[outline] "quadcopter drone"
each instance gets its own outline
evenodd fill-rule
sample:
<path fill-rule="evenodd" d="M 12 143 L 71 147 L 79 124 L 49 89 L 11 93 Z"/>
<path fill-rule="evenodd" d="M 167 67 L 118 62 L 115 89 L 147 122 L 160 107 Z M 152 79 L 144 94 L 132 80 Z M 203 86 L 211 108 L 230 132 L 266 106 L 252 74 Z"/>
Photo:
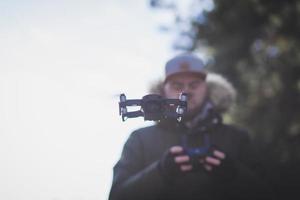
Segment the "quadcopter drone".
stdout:
<path fill-rule="evenodd" d="M 160 95 L 154 94 L 145 95 L 142 99 L 133 99 L 127 100 L 125 94 L 120 94 L 119 111 L 119 115 L 121 115 L 124 122 L 128 118 L 133 118 L 142 116 L 145 120 L 158 121 L 165 118 L 174 118 L 180 121 L 182 117 L 185 113 L 187 109 L 187 93 L 181 93 L 178 99 L 170 99 L 164 98 Z M 129 112 L 126 106 L 141 106 L 140 110 Z"/>

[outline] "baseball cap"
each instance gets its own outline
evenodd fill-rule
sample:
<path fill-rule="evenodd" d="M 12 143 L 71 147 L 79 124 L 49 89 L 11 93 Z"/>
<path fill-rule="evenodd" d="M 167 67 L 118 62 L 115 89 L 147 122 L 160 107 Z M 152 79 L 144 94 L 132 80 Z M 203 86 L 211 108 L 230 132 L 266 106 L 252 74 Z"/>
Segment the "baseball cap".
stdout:
<path fill-rule="evenodd" d="M 182 73 L 191 73 L 200 75 L 203 79 L 205 79 L 207 74 L 204 63 L 203 62 L 200 58 L 195 55 L 191 53 L 183 53 L 185 54 L 180 54 L 174 57 L 167 62 L 165 66 L 165 83 L 171 76 L 176 75 Z"/>

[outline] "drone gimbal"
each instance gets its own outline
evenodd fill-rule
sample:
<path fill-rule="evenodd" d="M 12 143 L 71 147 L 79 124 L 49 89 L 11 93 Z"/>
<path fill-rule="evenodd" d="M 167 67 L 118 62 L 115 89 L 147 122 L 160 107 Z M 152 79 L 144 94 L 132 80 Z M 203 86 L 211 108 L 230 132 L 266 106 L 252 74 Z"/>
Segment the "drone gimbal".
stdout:
<path fill-rule="evenodd" d="M 181 93 L 178 99 L 168 99 L 156 94 L 152 94 L 146 95 L 141 99 L 133 99 L 127 100 L 125 94 L 121 94 L 120 96 L 119 109 L 119 113 L 122 117 L 123 122 L 128 118 L 133 118 L 141 116 L 144 117 L 144 120 L 148 120 L 157 121 L 166 118 L 176 118 L 179 122 L 185 113 L 187 109 L 187 94 Z M 127 110 L 127 106 L 141 106 L 140 110 L 130 112 Z"/>

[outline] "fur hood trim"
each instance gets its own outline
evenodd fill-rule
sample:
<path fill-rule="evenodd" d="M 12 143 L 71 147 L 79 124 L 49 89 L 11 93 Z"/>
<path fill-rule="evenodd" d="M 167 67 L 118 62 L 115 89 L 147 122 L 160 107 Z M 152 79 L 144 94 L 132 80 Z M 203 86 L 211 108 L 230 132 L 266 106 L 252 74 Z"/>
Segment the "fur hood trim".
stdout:
<path fill-rule="evenodd" d="M 235 102 L 236 98 L 236 91 L 232 84 L 226 79 L 222 76 L 218 74 L 212 73 L 208 73 L 206 80 L 208 88 L 208 97 L 214 105 L 216 110 L 222 113 L 226 112 L 232 107 Z M 150 88 L 150 93 L 163 95 L 163 82 L 164 81 L 160 80 L 152 84 Z"/>

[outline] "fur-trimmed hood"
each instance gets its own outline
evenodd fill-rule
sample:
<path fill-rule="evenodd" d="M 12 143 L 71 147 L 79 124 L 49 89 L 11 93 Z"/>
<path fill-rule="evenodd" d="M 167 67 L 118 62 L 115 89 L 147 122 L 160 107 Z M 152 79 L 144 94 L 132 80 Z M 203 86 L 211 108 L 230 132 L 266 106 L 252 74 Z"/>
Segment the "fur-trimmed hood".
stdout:
<path fill-rule="evenodd" d="M 236 91 L 235 89 L 229 81 L 222 76 L 218 74 L 212 73 L 208 73 L 206 80 L 208 87 L 208 97 L 214 105 L 216 110 L 220 112 L 221 113 L 223 113 L 227 111 L 231 108 L 234 103 L 236 99 Z M 163 95 L 163 82 L 164 81 L 160 80 L 152 84 L 150 88 L 150 93 Z"/>

